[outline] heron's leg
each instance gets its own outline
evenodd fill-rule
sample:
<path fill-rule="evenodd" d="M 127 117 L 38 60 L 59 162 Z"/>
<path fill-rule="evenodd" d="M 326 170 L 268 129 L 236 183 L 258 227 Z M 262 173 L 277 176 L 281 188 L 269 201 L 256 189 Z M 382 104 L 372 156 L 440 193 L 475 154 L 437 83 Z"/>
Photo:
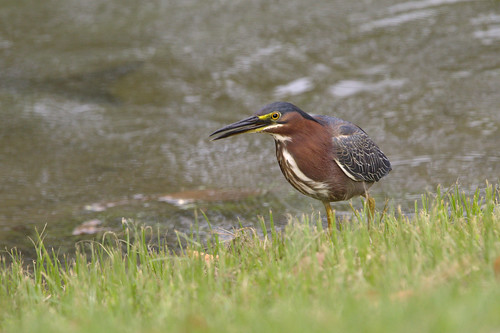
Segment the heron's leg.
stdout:
<path fill-rule="evenodd" d="M 369 211 L 368 214 L 368 229 L 370 228 L 371 222 L 374 219 L 375 215 L 375 207 L 376 207 L 374 198 L 369 195 L 367 191 L 364 195 L 367 201 Z"/>
<path fill-rule="evenodd" d="M 328 224 L 328 229 L 329 233 L 332 233 L 333 230 L 332 230 L 334 223 L 334 218 L 335 220 L 334 213 L 334 212 L 329 202 L 327 201 L 322 201 L 324 205 L 326 211 Z"/>

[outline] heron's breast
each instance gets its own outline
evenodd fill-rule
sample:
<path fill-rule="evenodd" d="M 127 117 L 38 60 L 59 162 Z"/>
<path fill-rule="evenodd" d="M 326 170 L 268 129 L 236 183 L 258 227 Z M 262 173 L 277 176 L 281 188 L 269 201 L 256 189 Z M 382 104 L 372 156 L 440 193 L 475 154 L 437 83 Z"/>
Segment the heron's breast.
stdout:
<path fill-rule="evenodd" d="M 283 174 L 290 183 L 293 186 L 300 192 L 304 194 L 318 199 L 327 198 L 329 195 L 329 185 L 325 182 L 320 181 L 312 178 L 307 174 L 307 171 L 300 167 L 292 153 L 287 149 L 286 145 L 277 141 L 276 148 L 277 159 Z"/>

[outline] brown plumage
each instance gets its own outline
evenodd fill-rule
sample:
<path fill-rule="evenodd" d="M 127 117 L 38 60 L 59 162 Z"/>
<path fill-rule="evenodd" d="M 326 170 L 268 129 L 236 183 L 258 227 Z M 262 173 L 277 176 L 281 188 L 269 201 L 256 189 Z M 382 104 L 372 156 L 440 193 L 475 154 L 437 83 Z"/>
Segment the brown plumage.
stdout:
<path fill-rule="evenodd" d="M 333 222 L 333 212 L 329 203 L 348 199 L 360 195 L 368 197 L 368 189 L 377 181 L 391 171 L 390 162 L 380 149 L 361 128 L 347 121 L 338 118 L 326 116 L 311 116 L 292 104 L 284 102 L 276 102 L 266 106 L 257 112 L 253 116 L 222 128 L 210 135 L 220 134 L 213 139 L 215 140 L 242 133 L 255 132 L 263 132 L 272 135 L 275 140 L 277 159 L 283 174 L 293 187 L 304 194 L 322 201 L 327 211 L 328 224 L 331 229 Z"/>

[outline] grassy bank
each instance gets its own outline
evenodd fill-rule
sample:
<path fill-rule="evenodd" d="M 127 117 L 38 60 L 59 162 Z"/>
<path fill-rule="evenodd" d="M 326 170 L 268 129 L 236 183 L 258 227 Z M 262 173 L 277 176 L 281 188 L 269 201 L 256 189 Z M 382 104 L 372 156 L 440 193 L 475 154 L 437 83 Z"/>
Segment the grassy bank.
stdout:
<path fill-rule="evenodd" d="M 272 217 L 265 218 L 269 231 L 260 236 L 252 229 L 235 230 L 232 240 L 223 242 L 216 238 L 206 245 L 191 241 L 183 253 L 174 254 L 165 247 L 148 245 L 148 228 L 127 226 L 121 241 L 112 234 L 101 242 L 83 244 L 75 259 L 67 260 L 59 258 L 43 246 L 43 241 L 37 243 L 38 260 L 27 268 L 16 255 L 12 264 L 7 264 L 4 258 L 0 267 L 0 332 L 240 332 L 283 331 L 292 332 L 359 331 L 382 332 L 491 332 L 500 330 L 500 211 L 498 189 L 490 187 L 469 197 L 458 192 L 423 197 L 421 203 L 410 217 L 395 210 L 377 215 L 369 230 L 364 212 L 358 212 L 348 221 L 343 221 L 343 230 L 329 235 L 321 229 L 317 217 L 294 220 L 283 232 L 277 232 L 270 228 Z"/>

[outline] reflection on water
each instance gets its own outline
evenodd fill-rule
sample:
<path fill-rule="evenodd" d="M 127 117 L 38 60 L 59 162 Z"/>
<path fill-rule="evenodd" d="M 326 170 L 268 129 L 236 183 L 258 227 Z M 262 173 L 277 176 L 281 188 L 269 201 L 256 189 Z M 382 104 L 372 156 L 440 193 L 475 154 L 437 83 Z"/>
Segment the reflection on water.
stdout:
<path fill-rule="evenodd" d="M 500 102 L 500 9 L 496 2 L 448 0 L 350 2 L 310 1 L 271 2 L 267 1 L 160 1 L 141 2 L 55 0 L 50 3 L 30 0 L 0 4 L 0 61 L 0 247 L 29 247 L 27 237 L 47 224 L 47 244 L 71 249 L 80 236 L 71 236 L 76 228 L 91 220 L 92 229 L 119 230 L 123 216 L 171 230 L 189 231 L 197 221 L 201 234 L 209 229 L 199 209 L 218 227 L 258 224 L 257 215 L 267 216 L 271 208 L 278 224 L 287 223 L 287 215 L 316 214 L 322 210 L 315 201 L 296 193 L 285 181 L 276 162 L 272 138 L 261 135 L 250 135 L 216 143 L 209 142 L 208 134 L 225 124 L 241 119 L 274 100 L 288 100 L 310 113 L 332 115 L 354 122 L 367 131 L 389 157 L 395 169 L 371 190 L 380 203 L 386 198 L 409 211 L 420 194 L 441 184 L 446 188 L 458 182 L 466 191 L 484 186 L 485 180 L 499 182 Z M 348 202 L 335 204 L 339 216 L 350 213 Z M 216 193 L 221 197 L 200 200 L 205 194 Z M 179 205 L 177 200 L 186 200 L 190 205 Z"/>
<path fill-rule="evenodd" d="M 383 28 L 397 26 L 409 22 L 426 18 L 433 16 L 437 14 L 437 12 L 432 10 L 418 10 L 420 11 L 415 11 L 377 20 L 370 22 L 364 24 L 360 26 L 360 30 L 364 32 L 370 31 L 379 28 Z"/>
<path fill-rule="evenodd" d="M 313 89 L 313 84 L 310 78 L 304 77 L 305 78 L 300 78 L 293 81 L 287 84 L 278 86 L 275 89 L 275 97 L 279 99 L 289 96 L 298 95 L 304 93 Z"/>
<path fill-rule="evenodd" d="M 500 40 L 500 15 L 492 14 L 485 14 L 487 15 L 482 14 L 469 20 L 473 26 L 477 26 L 480 30 L 474 31 L 473 36 L 481 40 L 483 44 L 490 45 L 496 43 Z"/>
<path fill-rule="evenodd" d="M 385 79 L 375 83 L 367 83 L 359 81 L 353 80 L 343 80 L 331 87 L 330 91 L 334 96 L 339 97 L 345 97 L 349 96 L 354 95 L 361 92 L 367 92 L 380 93 L 380 89 L 381 90 L 385 88 L 398 88 L 405 84 L 406 80 L 402 79 L 399 80 L 395 79 Z"/>

